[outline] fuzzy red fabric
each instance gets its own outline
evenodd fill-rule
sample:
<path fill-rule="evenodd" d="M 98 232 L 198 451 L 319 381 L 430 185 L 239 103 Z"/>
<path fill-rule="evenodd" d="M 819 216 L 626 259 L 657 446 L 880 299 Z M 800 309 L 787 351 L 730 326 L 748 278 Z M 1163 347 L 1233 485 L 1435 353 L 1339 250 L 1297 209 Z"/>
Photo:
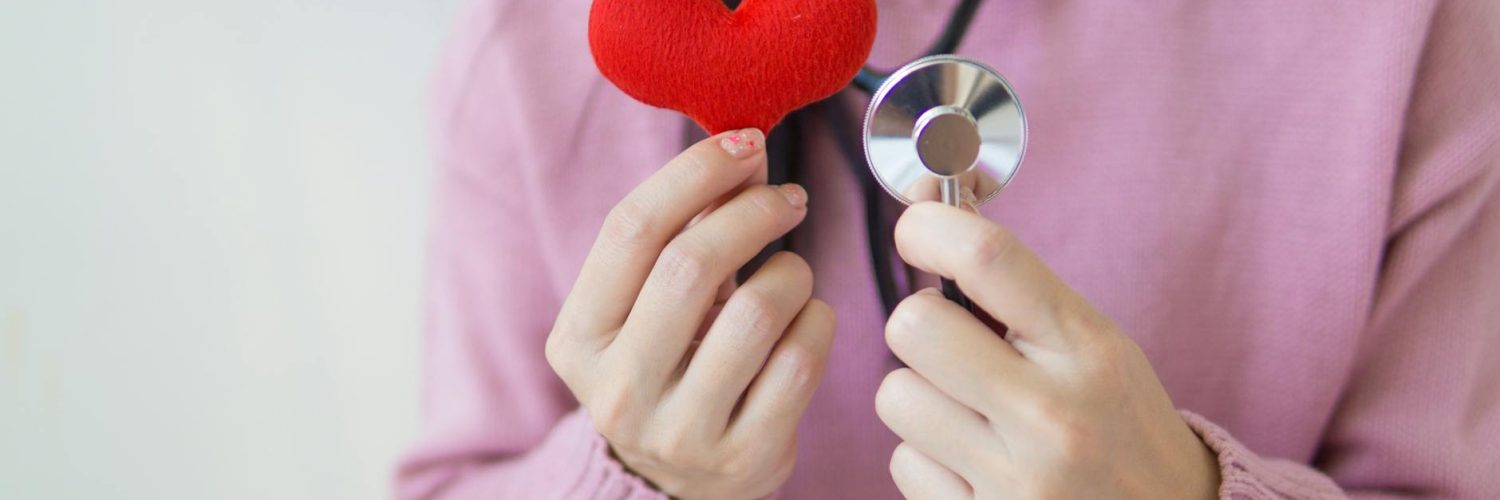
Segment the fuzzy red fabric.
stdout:
<path fill-rule="evenodd" d="M 589 43 L 599 71 L 628 95 L 649 105 L 681 111 L 712 134 L 750 126 L 768 131 L 789 112 L 838 92 L 851 81 L 870 53 L 875 36 L 877 15 L 874 0 L 746 0 L 733 12 L 719 0 L 595 0 L 589 18 Z"/>

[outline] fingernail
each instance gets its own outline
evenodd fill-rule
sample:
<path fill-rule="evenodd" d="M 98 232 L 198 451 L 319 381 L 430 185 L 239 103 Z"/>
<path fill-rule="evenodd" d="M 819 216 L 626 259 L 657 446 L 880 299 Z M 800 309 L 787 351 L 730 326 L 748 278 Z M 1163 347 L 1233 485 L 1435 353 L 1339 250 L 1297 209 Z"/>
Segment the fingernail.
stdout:
<path fill-rule="evenodd" d="M 960 200 L 963 207 L 973 213 L 979 213 L 978 203 L 978 199 L 972 188 L 966 186 L 961 189 L 960 196 Z"/>
<path fill-rule="evenodd" d="M 779 189 L 791 205 L 799 208 L 805 206 L 807 201 L 807 194 L 803 188 L 797 184 L 787 183 L 779 186 Z"/>
<path fill-rule="evenodd" d="M 764 147 L 764 134 L 757 129 L 749 128 L 733 132 L 720 139 L 719 144 L 725 151 L 733 157 L 741 159 L 748 157 Z"/>

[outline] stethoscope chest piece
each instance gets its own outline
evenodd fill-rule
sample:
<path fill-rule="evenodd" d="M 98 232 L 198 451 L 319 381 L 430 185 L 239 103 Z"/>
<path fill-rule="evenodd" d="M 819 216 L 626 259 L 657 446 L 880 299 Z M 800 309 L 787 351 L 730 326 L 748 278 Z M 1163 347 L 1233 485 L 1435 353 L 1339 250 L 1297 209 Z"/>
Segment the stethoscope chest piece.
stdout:
<path fill-rule="evenodd" d="M 937 55 L 916 60 L 893 73 L 874 93 L 862 127 L 866 159 L 874 176 L 889 194 L 907 205 L 922 201 L 940 201 L 954 206 L 979 205 L 991 200 L 1015 177 L 1024 156 L 1028 135 L 1026 117 L 1013 89 L 1000 74 L 982 63 L 954 55 Z M 968 305 L 951 281 L 944 280 L 944 291 L 950 298 Z"/>
<path fill-rule="evenodd" d="M 886 80 L 873 95 L 863 126 L 863 142 L 867 161 L 874 176 L 890 195 L 907 204 L 923 201 L 940 201 L 944 181 L 972 194 L 976 204 L 990 200 L 1009 183 L 1019 168 L 1026 148 L 1027 126 L 1024 112 L 1012 88 L 1000 74 L 979 62 L 953 55 L 936 55 L 917 60 L 903 67 Z"/>

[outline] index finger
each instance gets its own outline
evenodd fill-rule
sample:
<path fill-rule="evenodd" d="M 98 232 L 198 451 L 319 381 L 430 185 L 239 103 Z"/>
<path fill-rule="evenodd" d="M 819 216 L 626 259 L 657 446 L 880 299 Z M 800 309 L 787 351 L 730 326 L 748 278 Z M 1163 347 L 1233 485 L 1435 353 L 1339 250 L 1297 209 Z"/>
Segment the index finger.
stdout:
<path fill-rule="evenodd" d="M 1062 327 L 1084 319 L 1083 315 L 1092 313 L 1092 307 L 1059 278 L 1011 233 L 980 215 L 938 203 L 920 203 L 911 206 L 897 222 L 895 236 L 898 252 L 905 261 L 922 270 L 955 279 L 967 295 L 980 307 L 1011 328 L 1015 335 L 1043 344 L 1071 343 L 1079 333 Z"/>
<path fill-rule="evenodd" d="M 710 137 L 690 147 L 640 184 L 610 211 L 570 293 L 562 307 L 558 322 L 569 322 L 558 330 L 588 332 L 612 332 L 623 323 L 662 249 L 694 217 L 726 194 L 765 171 L 764 136 L 759 130 L 745 129 Z"/>

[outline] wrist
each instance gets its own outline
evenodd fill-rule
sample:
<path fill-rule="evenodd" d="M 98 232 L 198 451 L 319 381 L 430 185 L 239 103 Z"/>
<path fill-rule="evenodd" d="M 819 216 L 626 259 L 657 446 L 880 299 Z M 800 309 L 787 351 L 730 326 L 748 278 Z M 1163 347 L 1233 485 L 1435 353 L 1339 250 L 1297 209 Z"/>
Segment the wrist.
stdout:
<path fill-rule="evenodd" d="M 1182 425 L 1186 435 L 1184 441 L 1187 445 L 1181 456 L 1185 472 L 1182 476 L 1184 480 L 1179 498 L 1186 500 L 1211 500 L 1219 498 L 1219 491 L 1222 478 L 1217 454 L 1185 420 Z"/>
<path fill-rule="evenodd" d="M 1183 498 L 1197 500 L 1211 500 L 1219 498 L 1218 492 L 1221 480 L 1217 457 L 1216 453 L 1194 433 L 1193 438 L 1197 448 L 1192 460 L 1194 473 L 1189 476 L 1194 479 L 1190 481 L 1191 486 L 1185 490 Z"/>

